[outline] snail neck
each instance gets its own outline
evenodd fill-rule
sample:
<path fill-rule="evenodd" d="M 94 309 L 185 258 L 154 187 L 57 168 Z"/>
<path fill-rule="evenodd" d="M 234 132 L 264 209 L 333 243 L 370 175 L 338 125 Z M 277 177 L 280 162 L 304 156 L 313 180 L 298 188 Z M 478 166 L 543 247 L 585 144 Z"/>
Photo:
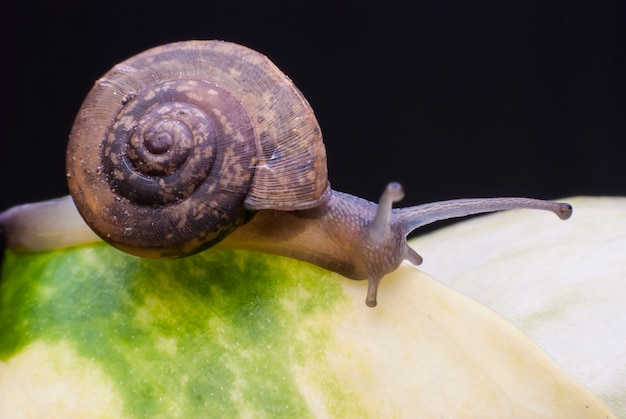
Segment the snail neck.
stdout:
<path fill-rule="evenodd" d="M 292 258 L 308 262 L 338 273 L 352 279 L 365 279 L 369 276 L 356 261 L 355 252 L 359 252 L 362 239 L 360 234 L 357 238 L 354 233 L 362 229 L 365 219 L 372 220 L 376 213 L 376 204 L 353 196 L 329 189 L 327 198 L 322 204 L 314 208 L 296 211 L 262 210 L 255 212 L 247 223 L 234 231 L 216 246 L 217 247 L 258 251 Z"/>
<path fill-rule="evenodd" d="M 375 306 L 378 285 L 383 276 L 394 271 L 405 258 L 417 266 L 421 261 L 421 257 L 406 245 L 406 232 L 403 222 L 392 209 L 392 203 L 401 198 L 402 192 L 398 184 L 391 184 L 386 190 L 378 204 L 347 194 L 331 190 L 325 204 L 307 210 L 291 211 L 264 210 L 256 212 L 248 223 L 240 227 L 219 243 L 217 247 L 252 250 L 284 256 L 308 262 L 338 273 L 350 279 L 369 280 L 368 293 L 366 301 L 368 306 Z"/>

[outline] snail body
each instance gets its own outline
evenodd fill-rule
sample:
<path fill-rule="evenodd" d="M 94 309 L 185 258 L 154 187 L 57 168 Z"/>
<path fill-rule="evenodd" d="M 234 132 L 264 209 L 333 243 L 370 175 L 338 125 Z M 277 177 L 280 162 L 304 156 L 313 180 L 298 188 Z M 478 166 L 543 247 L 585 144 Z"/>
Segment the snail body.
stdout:
<path fill-rule="evenodd" d="M 525 198 L 500 198 L 453 200 L 401 209 L 391 207 L 404 196 L 400 184 L 389 183 L 378 204 L 331 189 L 328 181 L 325 150 L 319 125 L 306 99 L 288 78 L 263 55 L 240 45 L 218 41 L 187 41 L 152 48 L 117 65 L 98 80 L 84 102 L 73 125 L 67 152 L 67 177 L 71 196 L 81 217 L 97 235 L 120 250 L 145 258 L 180 258 L 214 246 L 256 250 L 304 260 L 354 279 L 369 279 L 367 306 L 376 306 L 378 284 L 384 275 L 396 269 L 404 260 L 419 266 L 422 258 L 406 244 L 406 236 L 417 227 L 442 219 L 515 208 L 549 209 L 564 220 L 572 214 L 570 205 Z M 46 208 L 33 204 L 0 213 L 0 223 L 10 247 L 28 250 L 25 239 L 33 225 L 60 206 L 48 203 Z"/>

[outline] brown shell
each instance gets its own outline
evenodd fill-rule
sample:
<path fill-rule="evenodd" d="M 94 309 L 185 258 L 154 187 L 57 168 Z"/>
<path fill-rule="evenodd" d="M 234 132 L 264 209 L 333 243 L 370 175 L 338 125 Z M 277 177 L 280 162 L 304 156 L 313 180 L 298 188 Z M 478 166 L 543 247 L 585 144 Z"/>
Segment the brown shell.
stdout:
<path fill-rule="evenodd" d="M 101 237 L 122 250 L 145 257 L 177 257 L 196 252 L 216 243 L 245 220 L 247 210 L 269 209 L 296 210 L 314 207 L 326 198 L 328 187 L 325 150 L 319 126 L 307 101 L 289 79 L 263 55 L 240 45 L 218 41 L 189 41 L 164 45 L 145 51 L 117 65 L 97 81 L 81 107 L 71 133 L 67 155 L 67 168 L 70 191 L 82 216 Z M 192 144 L 200 147 L 190 152 L 187 148 Z M 198 120 L 200 128 L 192 128 Z"/>

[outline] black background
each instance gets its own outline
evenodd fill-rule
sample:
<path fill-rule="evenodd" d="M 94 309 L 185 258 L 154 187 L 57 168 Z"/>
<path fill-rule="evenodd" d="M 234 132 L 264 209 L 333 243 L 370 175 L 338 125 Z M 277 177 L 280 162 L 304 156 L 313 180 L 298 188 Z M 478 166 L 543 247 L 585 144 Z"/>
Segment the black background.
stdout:
<path fill-rule="evenodd" d="M 385 184 L 394 179 L 403 183 L 407 194 L 403 205 L 460 197 L 516 195 L 549 198 L 577 195 L 626 195 L 625 139 L 626 129 L 626 12 L 622 2 L 532 2 L 518 0 L 458 1 L 419 0 L 368 2 L 341 0 L 330 3 L 315 1 L 193 2 L 64 0 L 53 2 L 20 2 L 3 0 L 0 6 L 3 85 L 0 143 L 0 210 L 14 204 L 51 198 L 67 193 L 64 164 L 65 145 L 75 113 L 95 80 L 119 61 L 157 44 L 190 39 L 223 39 L 240 43 L 265 53 L 298 85 L 314 108 L 325 137 L 329 163 L 329 177 L 334 188 L 376 201 Z"/>

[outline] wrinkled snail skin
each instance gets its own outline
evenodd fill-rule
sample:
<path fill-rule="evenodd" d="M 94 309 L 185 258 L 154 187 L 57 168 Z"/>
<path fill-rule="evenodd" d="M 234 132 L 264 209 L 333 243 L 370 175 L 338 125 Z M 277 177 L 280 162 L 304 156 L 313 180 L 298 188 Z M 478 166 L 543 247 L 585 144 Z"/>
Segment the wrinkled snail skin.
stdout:
<path fill-rule="evenodd" d="M 376 306 L 379 281 L 405 261 L 418 266 L 423 259 L 407 245 L 406 236 L 416 228 L 435 221 L 479 213 L 522 208 L 548 210 L 567 220 L 573 211 L 568 204 L 524 198 L 459 199 L 398 209 L 391 208 L 404 194 L 399 184 L 390 182 L 377 204 L 330 188 L 327 177 L 326 158 L 321 132 L 309 103 L 288 78 L 263 55 L 240 45 L 218 41 L 187 41 L 154 48 L 123 61 L 98 80 L 79 111 L 70 136 L 67 154 L 67 176 L 71 197 L 14 207 L 0 214 L 0 229 L 8 247 L 17 251 L 39 251 L 70 246 L 100 239 L 132 255 L 153 258 L 183 257 L 213 247 L 254 250 L 306 261 L 353 279 L 369 281 L 366 305 Z"/>
<path fill-rule="evenodd" d="M 368 279 L 370 284 L 366 302 L 370 306 L 375 306 L 378 284 L 384 275 L 393 271 L 406 259 L 416 265 L 421 264 L 421 259 L 406 243 L 406 232 L 392 210 L 390 200 L 387 205 L 380 205 L 340 192 L 332 191 L 330 199 L 326 204 L 307 210 L 287 212 L 271 210 L 259 211 L 249 223 L 239 228 L 216 246 L 259 251 L 275 254 L 305 261 L 338 273 L 348 278 L 360 280 Z M 382 213 L 382 220 L 375 220 L 378 213 Z"/>
<path fill-rule="evenodd" d="M 425 204 L 406 208 L 392 209 L 392 204 L 400 200 L 403 194 L 401 186 L 396 183 L 389 183 L 378 204 L 344 193 L 332 191 L 329 201 L 319 207 L 307 210 L 287 212 L 271 210 L 261 211 L 254 216 L 250 222 L 240 227 L 215 247 L 221 247 L 259 251 L 302 260 L 338 273 L 348 278 L 359 280 L 368 279 L 369 283 L 366 304 L 371 307 L 376 306 L 378 285 L 385 275 L 394 271 L 405 261 L 415 266 L 422 264 L 422 258 L 407 243 L 407 235 L 418 227 L 441 220 L 489 212 L 514 209 L 537 209 L 551 211 L 564 220 L 571 216 L 572 208 L 569 204 L 525 198 L 494 198 L 460 199 Z"/>

